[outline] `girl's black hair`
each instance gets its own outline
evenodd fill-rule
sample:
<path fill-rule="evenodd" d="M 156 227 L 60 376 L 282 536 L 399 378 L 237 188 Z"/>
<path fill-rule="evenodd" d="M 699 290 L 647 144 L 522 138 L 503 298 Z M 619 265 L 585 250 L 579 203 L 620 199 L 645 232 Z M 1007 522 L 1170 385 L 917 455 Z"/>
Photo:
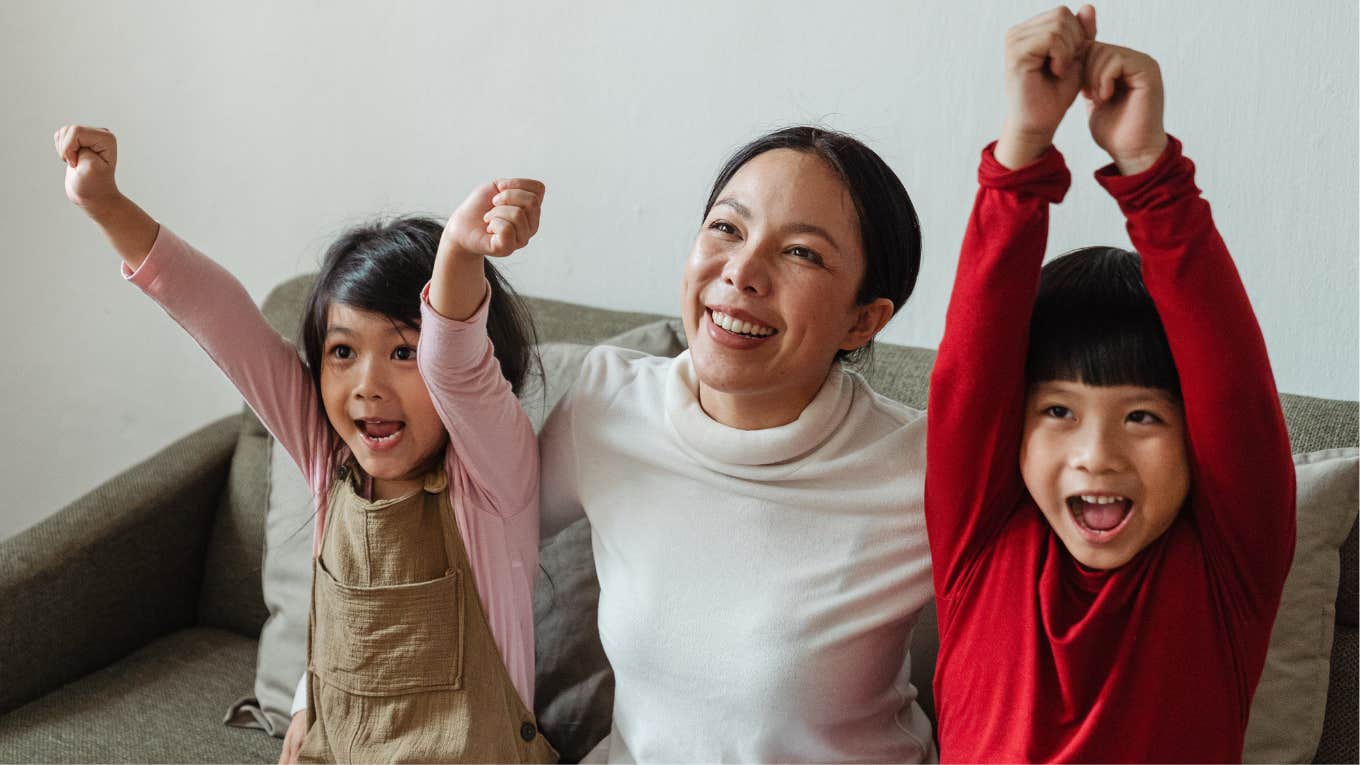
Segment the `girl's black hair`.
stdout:
<path fill-rule="evenodd" d="M 1163 325 L 1142 279 L 1140 259 L 1136 253 L 1113 247 L 1088 247 L 1069 252 L 1043 266 L 1030 327 L 1026 377 L 1029 384 L 1059 380 L 1075 381 L 1094 386 L 1132 385 L 1161 389 L 1180 397 L 1180 383 Z"/>
<path fill-rule="evenodd" d="M 338 303 L 385 316 L 391 320 L 414 329 L 420 329 L 420 291 L 431 278 L 443 226 L 437 219 L 408 215 L 386 222 L 376 221 L 347 230 L 327 251 L 303 313 L 301 332 L 305 359 L 320 401 L 320 372 L 330 305 Z M 490 286 L 487 330 L 503 375 L 518 394 L 531 367 L 537 335 L 528 309 L 488 258 L 483 269 Z"/>
<path fill-rule="evenodd" d="M 719 171 L 704 209 L 705 219 L 722 190 L 741 167 L 756 156 L 775 149 L 790 149 L 811 154 L 824 160 L 841 178 L 856 209 L 866 264 L 865 273 L 857 292 L 857 304 L 863 305 L 881 297 L 892 301 L 895 314 L 903 306 L 913 291 L 919 271 L 921 255 L 921 235 L 918 217 L 907 191 L 898 177 L 877 154 L 855 138 L 843 133 L 811 126 L 794 126 L 777 130 L 757 138 L 736 151 Z M 836 359 L 858 362 L 872 352 L 872 341 L 859 349 L 838 351 Z"/>

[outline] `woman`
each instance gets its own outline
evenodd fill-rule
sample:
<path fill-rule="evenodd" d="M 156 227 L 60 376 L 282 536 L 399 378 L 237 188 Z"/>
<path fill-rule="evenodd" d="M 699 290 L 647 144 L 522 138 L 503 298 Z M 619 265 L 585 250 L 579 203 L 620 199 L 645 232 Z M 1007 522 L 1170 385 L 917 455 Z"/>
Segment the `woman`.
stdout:
<path fill-rule="evenodd" d="M 612 735 L 587 759 L 616 761 L 921 761 L 935 757 L 929 723 L 915 702 L 907 655 L 912 628 L 932 592 L 921 500 L 925 428 L 922 414 L 873 393 L 859 376 L 842 370 L 839 360 L 864 349 L 910 295 L 921 255 L 919 226 L 906 189 L 876 154 L 848 136 L 803 126 L 771 133 L 738 150 L 717 178 L 683 278 L 682 317 L 691 350 L 672 360 L 608 347 L 592 350 L 572 391 L 555 409 L 541 434 L 543 535 L 553 534 L 584 514 L 590 519 L 600 586 L 599 629 L 616 681 Z"/>

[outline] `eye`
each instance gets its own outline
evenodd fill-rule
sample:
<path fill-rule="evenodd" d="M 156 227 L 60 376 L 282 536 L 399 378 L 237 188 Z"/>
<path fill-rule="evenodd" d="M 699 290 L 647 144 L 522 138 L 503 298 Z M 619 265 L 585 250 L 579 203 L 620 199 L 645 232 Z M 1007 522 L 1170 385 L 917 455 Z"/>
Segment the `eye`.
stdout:
<path fill-rule="evenodd" d="M 1058 419 L 1070 419 L 1073 415 L 1072 411 L 1066 407 L 1059 405 L 1051 405 L 1041 410 L 1042 415 Z"/>
<path fill-rule="evenodd" d="M 814 251 L 804 246 L 794 246 L 785 251 L 789 254 L 799 259 L 807 260 L 808 262 L 820 265 L 824 262 L 820 255 Z"/>
<path fill-rule="evenodd" d="M 736 236 L 738 232 L 735 226 L 724 220 L 718 219 L 710 223 L 707 228 L 729 236 Z"/>
<path fill-rule="evenodd" d="M 401 361 L 411 361 L 416 359 L 416 348 L 406 345 L 404 345 L 397 348 L 393 351 L 392 358 Z"/>
<path fill-rule="evenodd" d="M 1144 410 L 1138 410 L 1130 413 L 1127 417 L 1128 421 L 1138 424 L 1151 425 L 1164 423 L 1162 418 L 1151 412 Z"/>
<path fill-rule="evenodd" d="M 347 360 L 353 357 L 354 351 L 350 346 L 342 344 L 336 344 L 328 349 L 326 355 L 338 360 Z"/>

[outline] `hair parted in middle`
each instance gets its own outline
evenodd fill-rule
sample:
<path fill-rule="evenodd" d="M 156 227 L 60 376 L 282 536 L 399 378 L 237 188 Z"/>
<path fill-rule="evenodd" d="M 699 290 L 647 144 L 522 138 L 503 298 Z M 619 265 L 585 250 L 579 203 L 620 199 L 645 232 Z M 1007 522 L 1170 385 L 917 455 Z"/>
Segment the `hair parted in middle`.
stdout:
<path fill-rule="evenodd" d="M 790 149 L 815 155 L 827 163 L 842 180 L 854 205 L 865 259 L 865 272 L 856 296 L 857 303 L 863 305 L 879 298 L 888 298 L 897 313 L 912 294 L 919 272 L 922 246 L 919 220 L 908 193 L 899 178 L 879 155 L 855 138 L 844 133 L 812 126 L 792 126 L 773 131 L 757 138 L 738 149 L 719 171 L 704 209 L 705 218 L 723 189 L 740 168 L 759 154 L 778 149 Z M 836 359 L 858 362 L 873 350 L 871 342 L 858 349 L 837 351 Z"/>

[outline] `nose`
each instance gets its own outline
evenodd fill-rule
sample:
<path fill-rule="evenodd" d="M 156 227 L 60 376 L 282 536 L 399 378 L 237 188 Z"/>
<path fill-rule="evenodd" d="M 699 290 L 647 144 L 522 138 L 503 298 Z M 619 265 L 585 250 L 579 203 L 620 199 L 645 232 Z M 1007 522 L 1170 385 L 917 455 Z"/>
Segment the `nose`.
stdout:
<path fill-rule="evenodd" d="M 759 240 L 752 238 L 741 247 L 730 252 L 724 265 L 722 276 L 724 283 L 744 294 L 759 295 L 767 294 L 769 290 L 768 258 L 765 257 L 764 247 Z"/>
<path fill-rule="evenodd" d="M 388 390 L 384 364 L 380 360 L 371 357 L 358 363 L 353 391 L 354 397 L 359 400 L 384 400 Z"/>
<path fill-rule="evenodd" d="M 1070 467 L 1093 474 L 1101 474 L 1121 471 L 1126 469 L 1128 464 L 1122 442 L 1114 428 L 1105 426 L 1100 423 L 1088 423 L 1073 435 L 1069 457 Z"/>

